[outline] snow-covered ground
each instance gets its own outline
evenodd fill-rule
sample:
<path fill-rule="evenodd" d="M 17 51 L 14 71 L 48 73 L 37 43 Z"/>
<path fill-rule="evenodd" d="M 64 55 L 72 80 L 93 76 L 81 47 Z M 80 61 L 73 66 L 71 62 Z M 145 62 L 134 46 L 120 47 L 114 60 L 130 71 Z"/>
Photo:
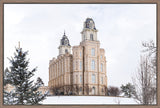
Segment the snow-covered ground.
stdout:
<path fill-rule="evenodd" d="M 43 104 L 64 104 L 62 105 L 67 104 L 76 104 L 80 105 L 95 104 L 99 105 L 110 104 L 137 104 L 134 99 L 130 98 L 116 97 L 100 96 L 50 96 L 41 103 Z"/>

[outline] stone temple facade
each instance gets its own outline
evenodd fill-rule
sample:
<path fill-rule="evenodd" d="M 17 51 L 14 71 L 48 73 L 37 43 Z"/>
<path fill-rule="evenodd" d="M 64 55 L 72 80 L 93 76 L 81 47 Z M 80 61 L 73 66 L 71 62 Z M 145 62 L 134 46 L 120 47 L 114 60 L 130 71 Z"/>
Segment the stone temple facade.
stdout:
<path fill-rule="evenodd" d="M 55 93 L 60 93 L 67 94 L 69 93 L 77 95 L 106 95 L 107 89 L 106 90 L 107 84 L 106 67 L 106 63 L 105 50 L 102 48 L 100 48 L 100 43 L 97 38 L 97 34 L 98 30 L 96 29 L 95 24 L 92 18 L 87 18 L 85 22 L 84 21 L 83 29 L 81 33 L 82 41 L 81 39 L 80 45 L 71 47 L 69 40 L 65 33 L 60 41 L 59 52 L 59 56 L 58 54 L 57 58 L 53 58 L 49 63 L 49 80 L 48 85 L 50 89 L 50 92 Z M 72 49 L 72 54 L 71 52 Z"/>

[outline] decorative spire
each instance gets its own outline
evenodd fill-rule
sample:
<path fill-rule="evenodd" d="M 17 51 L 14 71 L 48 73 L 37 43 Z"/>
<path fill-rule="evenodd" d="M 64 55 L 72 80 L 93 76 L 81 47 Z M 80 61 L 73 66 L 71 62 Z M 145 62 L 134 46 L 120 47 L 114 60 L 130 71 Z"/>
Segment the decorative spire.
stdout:
<path fill-rule="evenodd" d="M 20 40 L 18 43 L 18 47 L 20 48 Z"/>
<path fill-rule="evenodd" d="M 65 29 L 64 31 L 64 37 L 65 35 Z"/>
<path fill-rule="evenodd" d="M 65 30 L 64 29 L 64 34 L 60 42 L 60 45 L 70 46 L 69 41 L 69 40 L 65 34 Z"/>

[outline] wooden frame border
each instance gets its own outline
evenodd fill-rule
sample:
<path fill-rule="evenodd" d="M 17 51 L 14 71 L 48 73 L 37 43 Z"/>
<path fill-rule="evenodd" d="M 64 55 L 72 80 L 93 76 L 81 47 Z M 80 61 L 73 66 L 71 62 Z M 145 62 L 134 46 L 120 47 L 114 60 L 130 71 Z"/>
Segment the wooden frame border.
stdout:
<path fill-rule="evenodd" d="M 19 107 L 26 108 L 30 107 L 33 108 L 64 108 L 62 107 L 69 108 L 77 108 L 81 107 L 86 108 L 94 108 L 98 107 L 103 108 L 129 108 L 127 107 L 134 108 L 160 108 L 160 0 L 0 0 L 0 101 L 0 108 L 15 108 Z M 18 105 L 3 105 L 3 80 L 4 60 L 3 62 L 4 56 L 4 27 L 3 29 L 4 23 L 4 4 L 50 4 L 48 3 L 59 4 L 156 4 L 157 8 L 157 16 L 156 23 L 157 21 L 157 26 L 156 31 L 157 29 L 157 105 L 136 105 L 65 105 L 38 105 L 34 106 Z"/>

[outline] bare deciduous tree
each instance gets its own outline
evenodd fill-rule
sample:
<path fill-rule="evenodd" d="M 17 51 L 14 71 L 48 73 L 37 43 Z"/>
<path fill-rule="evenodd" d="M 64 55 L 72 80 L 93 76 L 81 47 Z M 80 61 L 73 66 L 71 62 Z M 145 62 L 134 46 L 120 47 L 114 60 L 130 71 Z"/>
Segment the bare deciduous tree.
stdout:
<path fill-rule="evenodd" d="M 119 96 L 120 95 L 120 91 L 118 87 L 116 87 L 110 86 L 108 89 L 108 95 L 111 96 Z"/>
<path fill-rule="evenodd" d="M 145 49 L 145 50 L 142 51 L 146 53 L 142 55 L 144 56 L 141 56 L 140 63 L 139 67 L 138 68 L 136 76 L 133 78 L 131 79 L 133 79 L 133 83 L 135 87 L 135 93 L 133 95 L 134 97 L 139 103 L 147 105 L 147 104 L 151 104 L 155 103 L 156 97 L 156 46 L 155 48 L 154 43 L 155 42 L 151 41 L 148 43 L 142 43 L 142 44 Z"/>
<path fill-rule="evenodd" d="M 152 76 L 153 74 L 156 81 L 156 67 L 157 63 L 156 56 L 157 49 L 154 42 L 152 41 L 148 42 L 143 42 L 142 45 L 144 48 L 143 52 L 148 54 L 148 56 L 150 60 L 150 66 L 152 70 L 152 74 L 153 72 Z"/>
<path fill-rule="evenodd" d="M 104 89 L 105 95 L 108 95 L 108 91 L 107 86 L 104 86 Z"/>

